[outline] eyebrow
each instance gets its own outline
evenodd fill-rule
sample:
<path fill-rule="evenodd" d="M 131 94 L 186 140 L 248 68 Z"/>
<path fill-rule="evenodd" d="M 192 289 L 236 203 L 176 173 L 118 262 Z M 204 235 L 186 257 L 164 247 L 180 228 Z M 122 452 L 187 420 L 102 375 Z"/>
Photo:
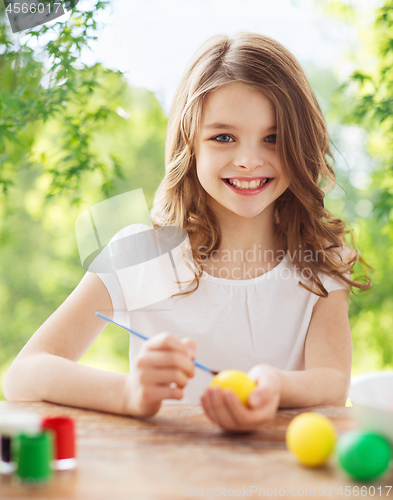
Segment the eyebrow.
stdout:
<path fill-rule="evenodd" d="M 236 126 L 228 124 L 216 122 L 216 123 L 209 124 L 202 127 L 202 128 L 207 129 L 229 129 L 236 130 L 237 128 Z M 277 130 L 277 126 L 275 125 L 276 126 L 272 126 L 267 129 L 267 132 L 275 130 Z"/>

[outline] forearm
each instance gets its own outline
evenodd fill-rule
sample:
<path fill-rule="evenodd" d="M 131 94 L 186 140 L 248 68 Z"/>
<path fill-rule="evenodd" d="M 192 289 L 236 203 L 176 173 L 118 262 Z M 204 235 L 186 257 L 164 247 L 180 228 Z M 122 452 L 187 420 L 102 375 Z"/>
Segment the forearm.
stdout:
<path fill-rule="evenodd" d="M 41 353 L 24 358 L 16 360 L 10 368 L 6 376 L 4 386 L 4 394 L 8 400 L 39 401 L 46 401 L 65 405 L 123 414 L 124 410 L 124 394 L 126 382 L 126 374 L 105 371 L 88 367 L 68 359 L 46 353 Z"/>
<path fill-rule="evenodd" d="M 345 406 L 349 382 L 343 374 L 331 368 L 315 368 L 301 371 L 279 371 L 281 382 L 281 387 L 280 408 L 302 407 L 318 405 L 326 405 Z"/>

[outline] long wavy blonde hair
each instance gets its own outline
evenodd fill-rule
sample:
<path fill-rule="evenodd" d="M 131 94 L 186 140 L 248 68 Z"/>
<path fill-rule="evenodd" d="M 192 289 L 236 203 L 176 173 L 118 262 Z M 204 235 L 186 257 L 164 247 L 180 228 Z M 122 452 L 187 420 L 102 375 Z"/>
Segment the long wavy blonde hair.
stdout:
<path fill-rule="evenodd" d="M 292 262 L 300 271 L 307 270 L 309 278 L 308 284 L 298 283 L 304 288 L 324 298 L 329 294 L 316 273 L 321 272 L 344 281 L 351 291 L 355 287 L 365 290 L 371 286 L 371 281 L 360 283 L 347 278 L 344 274 L 351 276 L 353 266 L 357 261 L 371 269 L 355 248 L 351 250 L 347 258 L 343 260 L 340 253 L 345 244 L 345 234 L 349 233 L 354 247 L 354 238 L 352 230 L 347 228 L 345 222 L 333 216 L 324 206 L 324 197 L 327 190 L 335 185 L 335 174 L 329 162 L 334 164 L 326 123 L 314 93 L 301 66 L 293 55 L 282 45 L 271 38 L 253 32 L 240 32 L 232 36 L 216 35 L 207 40 L 196 52 L 189 63 L 177 87 L 169 113 L 165 147 L 166 173 L 156 193 L 151 214 L 154 225 L 177 226 L 187 230 L 191 244 L 195 275 L 195 288 L 177 295 L 193 293 L 198 287 L 203 271 L 200 264 L 220 246 L 221 234 L 219 222 L 207 202 L 207 194 L 197 178 L 194 145 L 199 130 L 204 99 L 212 91 L 230 82 L 242 82 L 253 87 L 271 100 L 275 107 L 277 118 L 277 153 L 290 184 L 286 191 L 275 201 L 275 222 L 278 237 L 286 243 L 287 250 L 292 256 Z M 304 258 L 309 250 L 318 257 L 311 262 Z M 326 180 L 330 181 L 329 185 L 321 186 Z"/>

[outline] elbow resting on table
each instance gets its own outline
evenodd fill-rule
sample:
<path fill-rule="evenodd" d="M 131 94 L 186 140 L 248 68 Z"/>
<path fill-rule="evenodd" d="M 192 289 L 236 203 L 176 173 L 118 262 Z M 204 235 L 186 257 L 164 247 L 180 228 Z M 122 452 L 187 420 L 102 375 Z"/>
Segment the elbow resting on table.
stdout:
<path fill-rule="evenodd" d="M 28 360 L 22 360 L 16 359 L 11 365 L 6 374 L 3 386 L 3 391 L 5 398 L 9 401 L 40 401 L 43 399 L 37 395 L 37 390 L 33 390 L 33 384 L 38 389 L 37 384 L 33 382 L 34 377 L 26 362 Z"/>
<path fill-rule="evenodd" d="M 325 395 L 325 399 L 322 404 L 336 406 L 345 406 L 347 400 L 350 382 L 350 378 L 344 376 L 341 372 L 334 370 L 334 371 L 337 376 L 336 381 L 338 382 L 333 381 L 329 387 L 328 385 Z"/>
<path fill-rule="evenodd" d="M 3 392 L 6 400 L 11 401 L 22 401 L 21 393 L 20 389 L 18 390 L 17 372 L 17 367 L 12 365 L 7 372 L 4 381 L 3 388 Z"/>
<path fill-rule="evenodd" d="M 311 369 L 296 371 L 281 371 L 281 396 L 280 407 L 284 408 L 293 407 L 301 407 L 322 405 L 345 406 L 350 382 L 350 378 L 343 373 L 337 370 L 329 368 L 313 368 Z"/>
<path fill-rule="evenodd" d="M 6 400 L 11 401 L 20 401 L 22 400 L 18 395 L 17 383 L 16 383 L 14 374 L 15 368 L 12 364 L 11 366 L 7 372 L 4 381 L 3 388 L 3 392 L 6 399 Z"/>
<path fill-rule="evenodd" d="M 341 390 L 337 390 L 335 396 L 332 400 L 332 401 L 326 404 L 330 404 L 334 406 L 345 406 L 348 398 L 349 389 L 350 385 L 350 378 L 346 377 L 342 374 L 338 372 L 339 377 L 341 377 L 342 381 Z"/>

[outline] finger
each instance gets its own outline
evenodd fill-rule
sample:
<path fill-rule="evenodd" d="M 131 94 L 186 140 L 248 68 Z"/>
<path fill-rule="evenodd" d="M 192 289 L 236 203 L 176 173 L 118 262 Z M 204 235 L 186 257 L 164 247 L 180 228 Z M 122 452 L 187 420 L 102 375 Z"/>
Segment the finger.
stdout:
<path fill-rule="evenodd" d="M 139 369 L 146 369 L 150 368 L 163 369 L 163 368 L 170 369 L 181 369 L 186 375 L 188 377 L 192 378 L 195 373 L 195 367 L 190 357 L 182 353 L 174 351 L 164 351 L 148 350 L 141 353 L 136 362 L 136 367 Z"/>
<path fill-rule="evenodd" d="M 261 407 L 255 408 L 251 408 L 242 404 L 235 394 L 228 392 L 225 396 L 224 401 L 227 406 L 227 410 L 231 415 L 233 419 L 237 424 L 239 429 L 244 430 L 256 430 L 264 421 L 271 420 L 276 415 L 277 405 L 275 399 L 273 398 L 266 400 L 265 404 Z"/>
<path fill-rule="evenodd" d="M 185 338 L 181 340 L 181 342 L 186 348 L 188 353 L 191 358 L 195 359 L 196 355 L 196 351 L 197 347 L 196 341 L 190 338 Z"/>
<path fill-rule="evenodd" d="M 178 387 L 183 388 L 187 385 L 188 379 L 183 370 L 179 369 L 168 369 L 164 368 L 154 369 L 141 371 L 138 378 L 140 383 L 144 385 L 168 386 L 171 384 L 175 383 Z"/>
<path fill-rule="evenodd" d="M 233 430 L 238 427 L 237 423 L 233 420 L 232 416 L 228 411 L 226 405 L 224 401 L 224 396 L 223 391 L 219 388 L 212 388 L 211 391 L 212 404 L 211 408 L 214 413 L 216 420 L 219 424 L 222 427 L 229 430 Z"/>
<path fill-rule="evenodd" d="M 251 431 L 257 429 L 260 424 L 265 420 L 265 409 L 260 410 L 251 409 L 243 404 L 235 395 L 229 391 L 224 395 L 224 402 L 226 406 L 228 412 L 231 416 L 233 420 L 236 424 L 238 430 L 247 431 Z"/>
<path fill-rule="evenodd" d="M 248 405 L 252 408 L 260 408 L 266 405 L 273 398 L 278 395 L 274 388 L 265 382 L 262 382 L 253 390 L 249 396 L 247 401 Z"/>
<path fill-rule="evenodd" d="M 242 428 L 250 423 L 249 421 L 250 417 L 249 412 L 245 406 L 233 392 L 227 389 L 224 393 L 224 404 L 228 413 L 230 414 L 233 421 L 239 429 Z"/>
<path fill-rule="evenodd" d="M 207 389 L 203 397 L 201 398 L 203 402 L 204 408 L 206 412 L 210 419 L 218 425 L 220 425 L 215 411 L 213 398 L 212 395 L 212 389 Z"/>
<path fill-rule="evenodd" d="M 261 375 L 264 371 L 263 365 L 255 365 L 247 372 L 247 376 L 251 379 L 257 382 Z"/>
<path fill-rule="evenodd" d="M 187 348 L 180 340 L 172 334 L 168 332 L 161 332 L 148 339 L 144 344 L 144 349 L 157 350 L 171 350 L 178 351 L 189 356 Z"/>
<path fill-rule="evenodd" d="M 259 401 L 262 404 L 264 399 L 269 398 L 274 394 L 280 393 L 281 389 L 281 381 L 279 373 L 279 370 L 269 365 L 260 364 L 253 367 L 247 374 L 251 379 L 257 382 L 257 386 L 252 393 L 248 401 L 249 405 L 258 405 Z"/>
<path fill-rule="evenodd" d="M 207 392 L 205 392 L 201 398 L 201 402 L 204 410 L 207 415 L 213 422 L 217 423 L 211 406 L 212 406 L 211 394 Z"/>
<path fill-rule="evenodd" d="M 206 413 L 211 420 L 225 428 L 225 429 L 234 431 L 235 430 L 253 430 L 252 426 L 245 426 L 239 422 L 235 425 L 226 424 L 225 426 L 222 422 L 218 421 L 215 413 L 215 409 L 213 409 L 213 400 L 211 391 L 207 390 L 201 398 L 202 405 Z M 240 405 L 240 411 L 245 409 L 242 404 L 237 397 L 232 391 L 224 391 L 224 398 L 228 398 L 234 401 L 236 406 Z M 240 415 L 238 415 L 238 419 L 245 418 Z M 230 411 L 229 407 L 228 409 L 229 413 Z"/>

